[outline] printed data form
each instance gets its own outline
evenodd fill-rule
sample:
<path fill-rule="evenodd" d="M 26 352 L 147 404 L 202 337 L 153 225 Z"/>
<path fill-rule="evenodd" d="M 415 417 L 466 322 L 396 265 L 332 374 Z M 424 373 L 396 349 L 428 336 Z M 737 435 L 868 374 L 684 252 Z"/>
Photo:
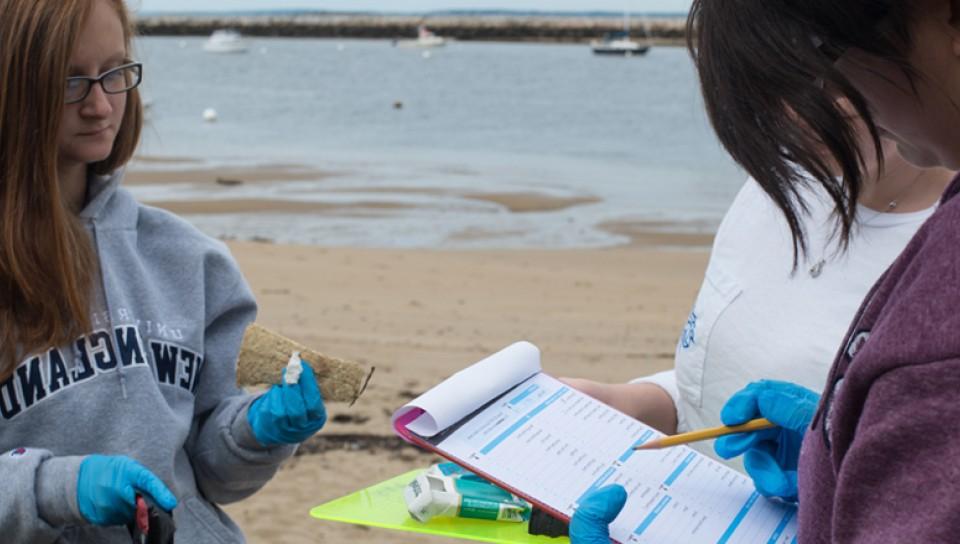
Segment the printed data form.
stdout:
<path fill-rule="evenodd" d="M 436 446 L 509 486 L 522 491 L 559 511 L 571 516 L 585 493 L 614 482 L 625 487 L 629 495 L 627 506 L 611 527 L 611 536 L 622 543 L 645 542 L 692 542 L 731 543 L 739 542 L 792 543 L 796 536 L 795 508 L 760 497 L 748 477 L 685 446 L 649 451 L 635 451 L 631 448 L 661 435 L 656 431 L 540 372 L 522 383 L 440 439 Z"/>

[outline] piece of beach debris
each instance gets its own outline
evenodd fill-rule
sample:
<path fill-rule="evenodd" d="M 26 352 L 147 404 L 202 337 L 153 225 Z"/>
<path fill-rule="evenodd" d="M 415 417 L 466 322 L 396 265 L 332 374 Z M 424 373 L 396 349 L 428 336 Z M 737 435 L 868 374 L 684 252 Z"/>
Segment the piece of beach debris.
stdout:
<path fill-rule="evenodd" d="M 227 186 L 238 186 L 244 184 L 243 180 L 225 178 L 217 177 L 215 182 L 220 185 Z"/>
<path fill-rule="evenodd" d="M 357 414 L 336 414 L 331 419 L 332 422 L 338 424 L 361 424 L 367 423 L 371 417 Z"/>
<path fill-rule="evenodd" d="M 237 373 L 237 383 L 241 386 L 247 386 L 278 383 L 282 372 L 289 360 L 291 353 L 299 350 L 302 359 L 308 362 L 314 371 L 325 402 L 355 402 L 363 392 L 374 370 L 369 366 L 324 355 L 254 323 L 246 331 L 240 351 Z"/>

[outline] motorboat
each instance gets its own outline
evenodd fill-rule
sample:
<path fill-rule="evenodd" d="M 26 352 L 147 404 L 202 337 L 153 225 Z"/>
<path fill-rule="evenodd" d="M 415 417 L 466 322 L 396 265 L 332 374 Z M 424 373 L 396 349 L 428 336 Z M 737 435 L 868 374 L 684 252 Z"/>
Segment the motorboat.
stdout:
<path fill-rule="evenodd" d="M 437 35 L 433 32 L 425 25 L 419 25 L 417 38 L 410 40 L 399 40 L 396 45 L 404 47 L 417 47 L 426 48 L 441 47 L 447 45 L 448 39 Z"/>
<path fill-rule="evenodd" d="M 240 33 L 234 30 L 225 29 L 221 29 L 213 32 L 209 39 L 204 43 L 204 50 L 208 52 L 219 53 L 244 53 L 248 51 L 248 46 Z"/>
<path fill-rule="evenodd" d="M 648 40 L 642 43 L 631 38 L 630 31 L 630 27 L 629 14 L 624 13 L 624 27 L 622 31 L 608 32 L 602 39 L 591 41 L 591 47 L 594 54 L 601 55 L 630 57 L 631 56 L 641 56 L 645 54 L 649 51 L 650 47 Z"/>
<path fill-rule="evenodd" d="M 650 45 L 633 40 L 627 32 L 620 31 L 608 33 L 601 39 L 591 41 L 591 47 L 594 54 L 601 55 L 626 56 L 638 56 L 646 54 L 650 50 Z"/>

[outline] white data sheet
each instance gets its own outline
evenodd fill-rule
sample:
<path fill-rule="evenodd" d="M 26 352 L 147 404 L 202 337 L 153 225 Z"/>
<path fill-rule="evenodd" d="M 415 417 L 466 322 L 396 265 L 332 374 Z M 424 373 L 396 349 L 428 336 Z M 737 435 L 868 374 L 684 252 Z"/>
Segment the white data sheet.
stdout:
<path fill-rule="evenodd" d="M 685 446 L 649 451 L 635 451 L 631 448 L 662 435 L 651 428 L 539 371 L 483 405 L 433 437 L 420 437 L 439 452 L 549 508 L 570 517 L 585 493 L 615 482 L 628 490 L 627 506 L 611 526 L 611 537 L 622 543 L 646 542 L 669 543 L 790 543 L 796 540 L 795 507 L 763 498 L 755 492 L 752 481 L 744 475 Z"/>

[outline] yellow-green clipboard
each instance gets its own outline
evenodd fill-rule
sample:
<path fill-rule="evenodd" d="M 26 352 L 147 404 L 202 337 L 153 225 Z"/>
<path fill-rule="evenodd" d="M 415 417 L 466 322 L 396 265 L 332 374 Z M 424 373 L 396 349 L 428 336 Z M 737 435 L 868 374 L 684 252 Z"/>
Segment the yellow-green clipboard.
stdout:
<path fill-rule="evenodd" d="M 419 474 L 422 470 L 414 470 L 370 487 L 313 508 L 310 513 L 313 518 L 395 530 L 435 535 L 457 539 L 502 544 L 566 544 L 570 542 L 567 537 L 556 538 L 528 535 L 527 523 L 512 523 L 460 518 L 436 518 L 426 523 L 417 522 L 408 513 L 402 493 L 403 488 Z"/>

